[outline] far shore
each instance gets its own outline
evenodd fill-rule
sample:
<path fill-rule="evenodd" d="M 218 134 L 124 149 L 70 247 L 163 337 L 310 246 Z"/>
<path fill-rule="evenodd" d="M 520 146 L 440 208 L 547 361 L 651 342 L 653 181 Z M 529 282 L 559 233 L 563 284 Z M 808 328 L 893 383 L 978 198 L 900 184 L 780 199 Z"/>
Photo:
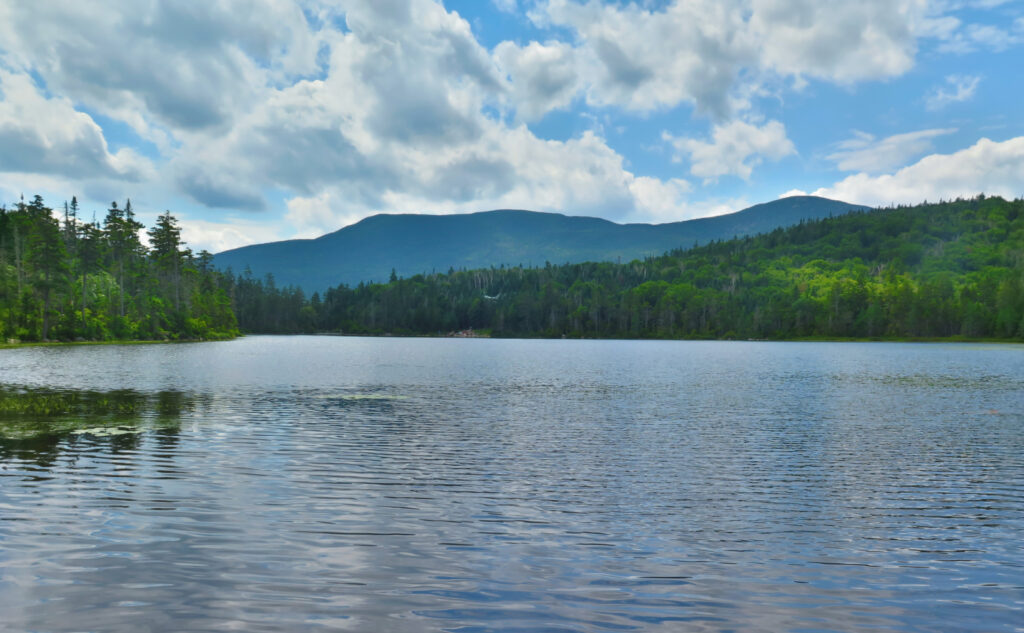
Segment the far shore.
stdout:
<path fill-rule="evenodd" d="M 710 341 L 733 342 L 811 342 L 854 343 L 874 342 L 883 343 L 953 343 L 976 344 L 1024 344 L 1020 339 L 1003 339 L 955 337 L 805 337 L 783 338 L 678 338 L 644 337 L 624 338 L 565 336 L 542 337 L 538 336 L 508 337 L 494 336 L 489 332 L 475 332 L 471 334 L 462 331 L 456 332 L 433 334 L 386 333 L 349 333 L 327 332 L 301 333 L 250 333 L 223 339 L 134 340 L 80 341 L 0 341 L 0 350 L 41 347 L 132 345 L 154 345 L 228 341 L 249 336 L 321 336 L 387 338 L 460 338 L 522 340 L 614 340 L 637 341 Z"/>
<path fill-rule="evenodd" d="M 490 333 L 467 336 L 456 333 L 415 334 L 407 333 L 360 333 L 326 332 L 291 333 L 253 332 L 240 336 L 310 336 L 323 336 L 365 338 L 466 338 L 504 340 L 612 340 L 635 341 L 709 341 L 732 342 L 848 342 L 911 343 L 1024 344 L 1020 339 L 973 338 L 957 336 L 951 337 L 804 337 L 782 338 L 742 338 L 738 337 L 718 338 L 711 337 L 701 338 L 633 337 L 629 338 L 617 337 L 546 336 L 496 336 Z"/>

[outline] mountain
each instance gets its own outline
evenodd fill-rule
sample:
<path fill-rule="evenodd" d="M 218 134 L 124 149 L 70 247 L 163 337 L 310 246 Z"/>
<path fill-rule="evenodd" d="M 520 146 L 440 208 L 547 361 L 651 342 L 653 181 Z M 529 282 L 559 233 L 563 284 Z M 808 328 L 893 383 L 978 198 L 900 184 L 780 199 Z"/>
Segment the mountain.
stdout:
<path fill-rule="evenodd" d="M 757 236 L 722 241 L 638 261 L 580 263 L 529 268 L 511 267 L 449 272 L 401 279 L 385 284 L 332 289 L 319 301 L 303 301 L 298 290 L 269 288 L 257 280 L 241 279 L 232 289 L 239 323 L 244 332 L 430 335 L 453 333 L 516 337 L 791 339 L 809 337 L 1024 339 L 1024 201 L 980 196 L 970 199 L 875 210 L 812 221 Z"/>
<path fill-rule="evenodd" d="M 864 207 L 812 196 L 782 198 L 727 215 L 663 224 L 619 224 L 602 219 L 518 210 L 500 210 L 458 215 L 379 214 L 315 239 L 291 240 L 247 246 L 218 253 L 213 261 L 217 267 L 240 273 L 248 268 L 258 279 L 271 272 L 278 286 L 295 285 L 310 293 L 343 283 L 354 286 L 360 282 L 387 281 L 393 268 L 399 276 L 504 265 L 538 266 L 589 261 L 627 261 L 721 239 L 758 234 L 804 221 L 842 214 Z"/>

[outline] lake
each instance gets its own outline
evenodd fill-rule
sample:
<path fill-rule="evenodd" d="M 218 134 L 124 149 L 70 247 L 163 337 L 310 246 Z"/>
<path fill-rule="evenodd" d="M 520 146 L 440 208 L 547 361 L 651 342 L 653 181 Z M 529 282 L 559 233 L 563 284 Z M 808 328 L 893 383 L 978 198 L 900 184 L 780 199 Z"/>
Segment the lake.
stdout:
<path fill-rule="evenodd" d="M 0 629 L 16 631 L 590 631 L 1018 631 L 1024 623 L 1024 345 L 708 342 L 262 337 L 217 343 L 0 349 L 0 382 L 8 391 L 103 405 L 103 414 L 7 412 L 0 420 Z"/>

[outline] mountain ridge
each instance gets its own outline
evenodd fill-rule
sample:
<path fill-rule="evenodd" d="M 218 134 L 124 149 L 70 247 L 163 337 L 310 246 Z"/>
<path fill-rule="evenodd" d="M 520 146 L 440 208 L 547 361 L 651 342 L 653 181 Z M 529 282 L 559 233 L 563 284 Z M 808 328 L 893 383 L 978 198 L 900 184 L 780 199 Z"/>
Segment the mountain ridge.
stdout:
<path fill-rule="evenodd" d="M 246 246 L 218 253 L 213 260 L 216 267 L 239 273 L 249 270 L 259 278 L 270 272 L 278 285 L 295 285 L 310 293 L 338 285 L 385 281 L 393 270 L 402 277 L 429 272 L 507 265 L 536 265 L 599 261 L 631 260 L 721 239 L 757 234 L 815 219 L 868 208 L 814 196 L 795 196 L 759 204 L 730 214 L 659 224 L 633 223 L 621 224 L 600 218 L 524 210 L 500 209 L 464 214 L 437 215 L 380 213 L 316 238 L 287 240 Z"/>

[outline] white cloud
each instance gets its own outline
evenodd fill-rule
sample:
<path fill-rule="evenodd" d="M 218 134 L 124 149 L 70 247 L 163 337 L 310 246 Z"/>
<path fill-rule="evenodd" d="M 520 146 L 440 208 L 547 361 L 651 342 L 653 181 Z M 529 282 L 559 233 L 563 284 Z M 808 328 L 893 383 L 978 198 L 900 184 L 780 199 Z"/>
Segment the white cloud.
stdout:
<path fill-rule="evenodd" d="M 916 0 L 863 0 L 856 2 L 825 3 L 802 0 L 753 0 L 749 27 L 758 43 L 759 54 L 765 66 L 781 74 L 808 75 L 840 83 L 897 76 L 913 67 L 918 27 L 925 17 L 924 3 Z"/>
<path fill-rule="evenodd" d="M 755 166 L 796 152 L 779 121 L 761 122 L 751 106 L 778 86 L 802 86 L 811 78 L 842 84 L 898 76 L 912 66 L 919 38 L 990 37 L 920 0 L 869 0 L 825 5 L 804 0 L 710 0 L 608 3 L 572 0 L 492 0 L 503 9 L 532 7 L 532 19 L 558 27 L 552 37 L 570 33 L 570 41 L 503 42 L 489 51 L 476 40 L 468 22 L 436 0 L 212 0 L 202 3 L 166 3 L 131 0 L 0 1 L 0 66 L 15 97 L 0 103 L 0 166 L 25 173 L 23 182 L 62 178 L 100 196 L 146 188 L 169 199 L 185 194 L 201 205 L 232 210 L 266 210 L 268 192 L 288 201 L 285 220 L 301 233 L 334 229 L 360 215 L 380 211 L 465 211 L 491 207 L 524 207 L 625 219 L 678 219 L 709 209 L 689 202 L 690 182 L 636 175 L 596 129 L 558 142 L 541 139 L 524 124 L 581 103 L 610 109 L 581 112 L 615 130 L 617 108 L 643 113 L 689 103 L 716 117 L 709 139 L 669 138 L 694 175 L 709 182 L 729 174 L 749 179 Z M 97 122 L 109 119 L 126 123 L 160 151 L 159 169 L 128 149 L 111 150 Z M 863 168 L 868 146 L 838 148 L 851 168 Z M 228 244 L 234 234 L 213 223 L 204 229 L 209 243 Z"/>
<path fill-rule="evenodd" d="M 694 217 L 692 205 L 688 203 L 687 196 L 692 189 L 690 183 L 681 179 L 673 179 L 665 181 L 649 177 L 636 177 L 629 184 L 630 191 L 636 201 L 636 210 L 635 217 L 645 221 L 664 222 L 678 221 Z"/>
<path fill-rule="evenodd" d="M 395 158 L 404 162 L 403 171 L 411 177 L 403 189 L 388 191 L 382 198 L 383 208 L 405 211 L 457 212 L 490 208 L 522 208 L 592 214 L 620 219 L 633 211 L 634 204 L 629 187 L 635 177 L 623 168 L 623 158 L 606 145 L 603 138 L 588 132 L 577 138 L 564 141 L 539 140 L 523 125 L 510 129 L 488 122 L 482 140 L 468 152 L 459 147 L 445 152 L 426 151 Z"/>
<path fill-rule="evenodd" d="M 830 187 L 818 189 L 813 194 L 860 204 L 883 206 L 891 204 L 914 204 L 926 200 L 950 199 L 958 197 L 968 197 L 983 193 L 1011 198 L 1020 197 L 1024 191 L 1024 137 L 1018 137 L 1001 142 L 996 142 L 983 138 L 970 147 L 951 154 L 932 154 L 891 174 L 875 176 L 863 173 L 850 176 Z"/>
<path fill-rule="evenodd" d="M 964 54 L 982 50 L 1001 52 L 1007 50 L 1024 42 L 1024 18 L 1017 18 L 1009 28 L 999 25 L 972 23 L 964 24 L 957 19 L 946 17 L 946 28 L 936 35 L 942 42 L 939 48 L 940 52 L 947 52 Z"/>
<path fill-rule="evenodd" d="M 286 227 L 259 222 L 243 218 L 235 218 L 222 222 L 215 222 L 178 214 L 178 218 L 182 231 L 182 240 L 195 252 L 206 250 L 215 253 L 255 243 L 262 243 L 280 240 L 284 234 L 291 232 Z"/>
<path fill-rule="evenodd" d="M 492 0 L 493 5 L 500 11 L 507 13 L 514 13 L 518 8 L 517 4 L 517 0 Z"/>
<path fill-rule="evenodd" d="M 992 25 L 972 24 L 967 26 L 966 32 L 969 39 L 980 47 L 984 47 L 998 52 L 1003 51 L 1021 42 L 1020 35 L 1003 28 Z"/>
<path fill-rule="evenodd" d="M 0 69 L 0 171 L 7 172 L 52 174 L 77 179 L 99 177 L 127 180 L 140 180 L 152 170 L 149 162 L 130 149 L 121 149 L 111 154 L 101 129 L 89 115 L 76 111 L 68 100 L 60 97 L 48 98 L 41 94 L 29 75 L 12 73 Z"/>
<path fill-rule="evenodd" d="M 1014 0 L 936 0 L 935 5 L 943 11 L 952 11 L 961 10 L 966 8 L 981 9 L 990 9 L 998 7 L 1013 1 Z"/>
<path fill-rule="evenodd" d="M 314 196 L 325 187 L 338 186 L 356 208 L 376 207 L 385 191 L 417 186 L 417 173 L 407 171 L 409 162 L 429 151 L 439 158 L 447 151 L 461 151 L 468 165 L 473 144 L 481 141 L 487 118 L 481 113 L 485 104 L 504 91 L 500 76 L 486 52 L 475 42 L 466 22 L 431 1 L 391 2 L 391 9 L 379 3 L 353 5 L 344 16 L 350 31 L 330 36 L 329 73 L 322 79 L 302 81 L 273 90 L 235 119 L 234 126 L 226 135 L 189 135 L 174 162 L 174 171 L 183 189 L 196 200 L 212 206 L 257 206 L 245 196 L 259 195 L 263 186 L 272 186 L 303 196 Z"/>
<path fill-rule="evenodd" d="M 810 77 L 842 85 L 901 76 L 913 68 L 921 38 L 938 39 L 945 51 L 1005 50 L 1024 41 L 1024 18 L 1018 18 L 1012 27 L 965 22 L 951 14 L 966 5 L 922 0 L 864 0 L 857 2 L 815 2 L 799 0 L 677 0 L 664 3 L 603 3 L 596 0 L 545 0 L 529 13 L 538 27 L 561 26 L 575 31 L 582 89 L 591 105 L 613 105 L 644 112 L 693 102 L 700 111 L 725 119 L 750 107 L 748 96 L 781 78 L 799 88 Z M 990 9 L 1003 3 L 991 0 L 968 4 L 975 8 Z"/>
<path fill-rule="evenodd" d="M 793 77 L 800 83 L 804 75 L 842 84 L 898 76 L 913 67 L 918 37 L 932 27 L 926 5 L 919 0 L 869 0 L 841 3 L 817 3 L 804 0 L 712 0 L 674 1 L 659 9 L 647 9 L 637 3 L 603 4 L 595 1 L 549 0 L 530 13 L 539 26 L 556 25 L 570 28 L 576 32 L 588 100 L 596 105 L 618 105 L 632 110 L 647 111 L 692 101 L 701 110 L 722 117 L 747 104 L 742 95 L 768 76 Z"/>
<path fill-rule="evenodd" d="M 347 205 L 342 193 L 333 188 L 328 188 L 313 196 L 305 197 L 297 196 L 286 201 L 288 211 L 285 218 L 295 230 L 294 238 L 314 238 L 357 222 L 364 217 L 365 213 L 353 212 L 346 212 Z"/>
<path fill-rule="evenodd" d="M 282 0 L 214 0 L 202 3 L 140 2 L 133 0 L 38 0 L 34 2 L 6 3 L 6 13 L 0 23 L 0 40 L 10 63 L 37 71 L 50 90 L 107 115 L 135 124 L 139 133 L 150 133 L 151 124 L 177 131 L 204 130 L 229 124 L 232 118 L 259 97 L 267 84 L 291 75 L 314 72 L 317 43 L 298 4 Z"/>
<path fill-rule="evenodd" d="M 635 4 L 605 5 L 594 2 L 582 4 L 568 0 L 550 0 L 543 8 L 543 19 L 554 24 L 572 28 L 577 34 L 589 101 L 598 105 L 620 105 L 632 110 L 644 111 L 673 106 L 685 101 L 693 102 L 704 111 L 725 115 L 729 108 L 728 95 L 742 60 L 751 58 L 753 51 L 745 35 L 742 15 L 728 4 L 708 0 L 672 4 L 663 11 L 649 11 Z"/>
<path fill-rule="evenodd" d="M 872 135 L 862 132 L 855 132 L 855 137 L 839 143 L 836 151 L 826 158 L 836 163 L 839 169 L 845 171 L 861 171 L 871 173 L 889 171 L 905 165 L 911 159 L 930 151 L 933 147 L 932 138 L 953 133 L 956 129 L 931 129 L 893 135 L 882 139 L 877 139 Z"/>
<path fill-rule="evenodd" d="M 796 152 L 794 145 L 786 136 L 785 127 L 779 121 L 770 121 L 759 127 L 755 124 L 737 120 L 727 124 L 714 126 L 710 142 L 686 138 L 676 138 L 666 133 L 662 137 L 671 143 L 678 152 L 687 154 L 691 163 L 690 172 L 708 182 L 717 180 L 720 176 L 735 175 L 747 180 L 751 176 L 753 168 L 765 159 L 776 161 Z"/>
<path fill-rule="evenodd" d="M 947 90 L 940 86 L 935 88 L 926 98 L 926 108 L 932 111 L 939 110 L 953 103 L 964 102 L 973 98 L 980 80 L 979 76 L 955 75 L 948 75 L 945 82 L 950 86 L 952 90 Z"/>
<path fill-rule="evenodd" d="M 495 48 L 494 55 L 500 66 L 510 79 L 513 101 L 520 119 L 530 121 L 538 119 L 551 110 L 568 107 L 580 87 L 580 77 L 574 50 L 570 45 L 559 42 L 550 42 L 544 45 L 534 41 L 524 47 L 505 40 Z"/>
<path fill-rule="evenodd" d="M 189 135 L 171 165 L 181 187 L 198 201 L 211 206 L 259 208 L 261 187 L 273 187 L 292 194 L 287 217 L 302 235 L 333 229 L 371 212 L 449 212 L 499 208 L 526 208 L 619 218 L 656 216 L 672 219 L 672 207 L 683 213 L 682 195 L 689 186 L 680 179 L 657 184 L 651 179 L 641 180 L 624 168 L 623 157 L 610 148 L 602 136 L 592 132 L 561 141 L 539 139 L 524 123 L 511 124 L 487 115 L 487 105 L 513 100 L 525 117 L 538 116 L 572 92 L 558 86 L 563 76 L 572 83 L 572 49 L 560 44 L 500 47 L 493 60 L 473 38 L 465 21 L 428 0 L 396 1 L 404 10 L 376 11 L 376 3 L 345 14 L 350 31 L 327 38 L 330 50 L 327 76 L 270 90 L 267 97 L 239 116 L 228 134 Z M 511 93 L 504 71 L 521 81 Z"/>

